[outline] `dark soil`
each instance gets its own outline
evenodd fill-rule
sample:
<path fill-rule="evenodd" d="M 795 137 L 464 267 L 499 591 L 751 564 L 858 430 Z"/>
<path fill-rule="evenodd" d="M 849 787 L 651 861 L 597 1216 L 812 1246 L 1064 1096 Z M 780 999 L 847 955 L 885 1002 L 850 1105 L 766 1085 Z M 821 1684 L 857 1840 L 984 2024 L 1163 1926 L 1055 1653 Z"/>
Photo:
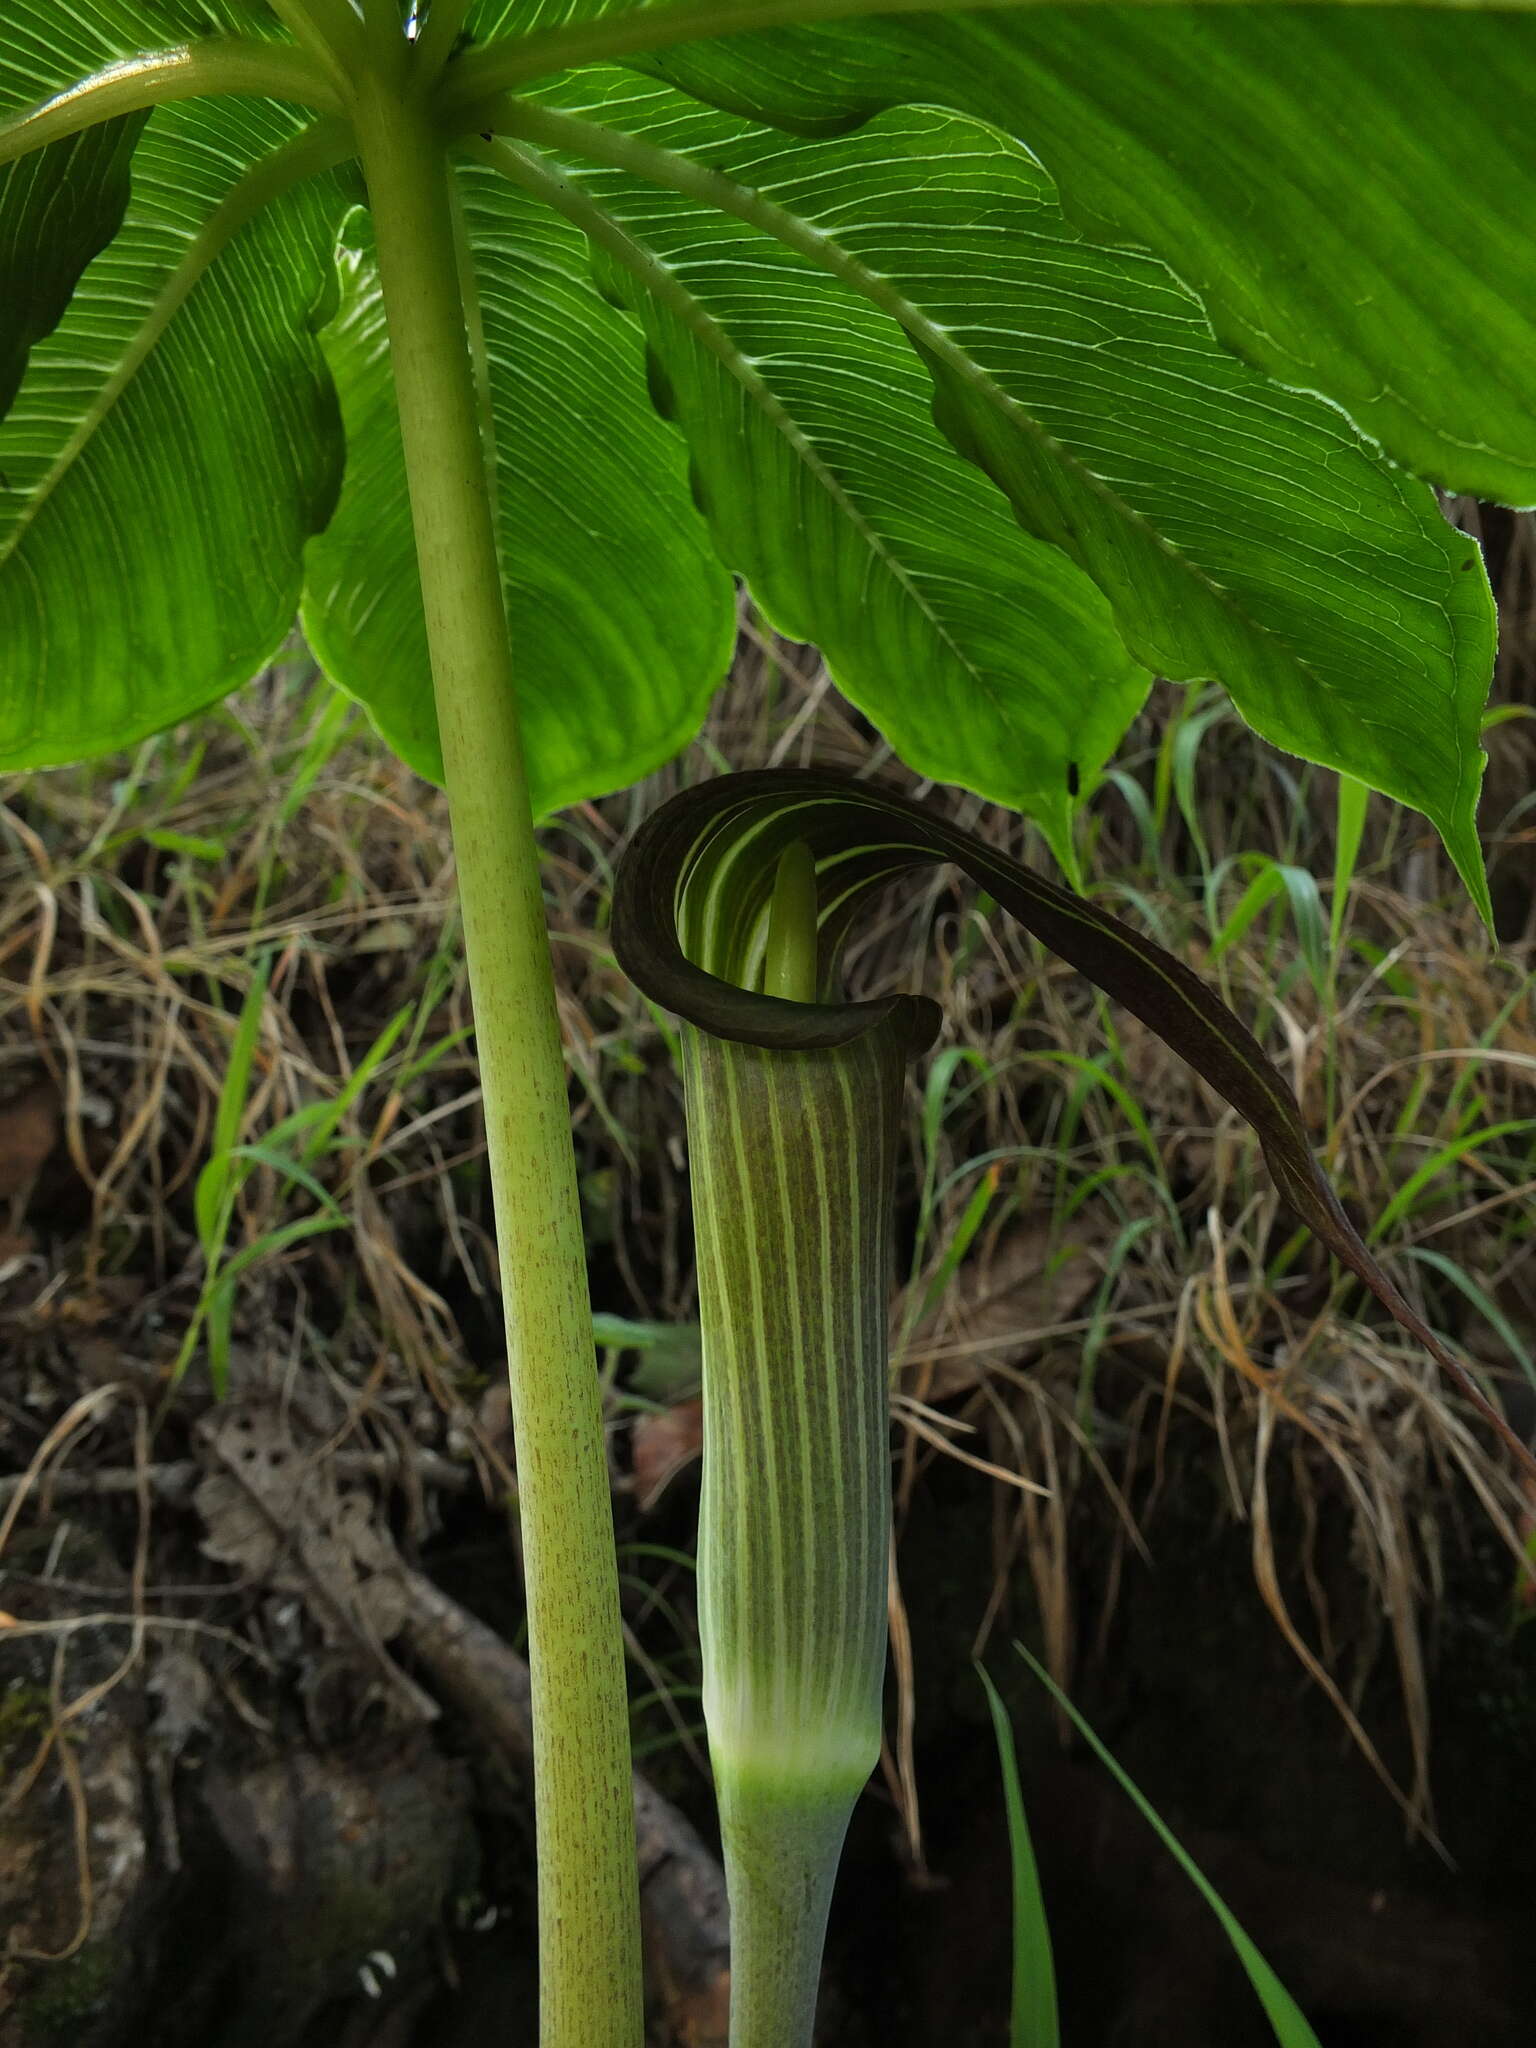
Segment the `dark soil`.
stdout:
<path fill-rule="evenodd" d="M 403 1722 L 351 1654 L 290 1615 L 286 1649 L 270 1602 L 243 1609 L 278 1666 L 270 1678 L 215 1654 L 212 1697 L 168 1738 L 164 1647 L 119 1682 L 69 1737 L 85 1790 L 92 1843 L 116 1842 L 115 1874 L 99 1876 L 90 1939 L 68 1961 L 12 1965 L 4 2048 L 383 2048 L 535 2040 L 527 1794 L 491 1778 L 462 1726 Z M 1536 1627 L 1510 1628 L 1510 1561 L 1468 1502 L 1447 1519 L 1448 1580 L 1436 1611 L 1430 1684 L 1435 1817 L 1446 1856 L 1416 1837 L 1261 1607 L 1246 1532 L 1227 1512 L 1214 1449 L 1193 1424 L 1169 1446 L 1172 1477 L 1143 1525 L 1153 1561 L 1122 1560 L 1112 1614 L 1102 1612 L 1112 1556 L 1104 1510 L 1085 1493 L 1074 1514 L 1072 1580 L 1084 1646 L 1073 1696 L 1205 1870 L 1309 2015 L 1325 2048 L 1475 2040 L 1486 2048 L 1530 2048 L 1529 1958 L 1536 1949 Z M 873 1785 L 853 1826 L 830 1939 L 825 2038 L 851 2048 L 1006 2042 L 1010 1959 L 1010 1873 L 993 1738 L 971 1658 L 995 1578 L 996 1501 L 972 1475 L 940 1461 L 916 1488 L 902 1535 L 903 1589 L 912 1626 L 924 1863 L 914 1866 L 886 1788 Z M 1008 1645 L 1041 1640 L 1027 1573 L 1016 1565 L 985 1658 L 1014 1714 L 1029 1812 L 1057 1949 L 1065 2038 L 1074 2047 L 1268 2041 L 1267 2025 L 1209 1910 L 1092 1757 L 1062 1739 L 1048 1702 Z M 136 1522 L 127 1506 L 83 1498 L 14 1538 L 0 1600 L 24 1622 L 125 1604 Z M 4 1828 L 0 1880 L 26 1948 L 66 1949 L 80 1916 L 69 1785 L 50 1762 Z M 439 1504 L 419 1561 L 454 1597 L 512 1639 L 521 1624 L 514 1565 L 502 1519 L 463 1496 Z M 6 1772 L 17 1781 L 48 1724 L 57 1643 L 41 1635 L 3 1652 Z M 236 1623 L 185 1507 L 156 1509 L 152 1576 L 204 1585 L 203 1611 Z M 1358 1688 L 1358 1710 L 1400 1783 L 1413 1767 L 1390 1657 L 1376 1656 Z M 71 1634 L 64 1698 L 108 1677 L 126 1644 L 122 1626 Z M 1324 1496 L 1315 1548 L 1341 1613 L 1354 1601 L 1347 1517 Z M 686 1544 L 695 1489 L 683 1476 L 646 1524 L 621 1505 L 621 1533 Z M 681 1749 L 668 1747 L 646 1766 L 707 1835 L 708 1792 Z M 1299 1519 L 1284 1496 L 1274 1505 L 1282 1555 Z M 1298 1614 L 1308 1598 L 1299 1581 L 1284 1590 Z"/>

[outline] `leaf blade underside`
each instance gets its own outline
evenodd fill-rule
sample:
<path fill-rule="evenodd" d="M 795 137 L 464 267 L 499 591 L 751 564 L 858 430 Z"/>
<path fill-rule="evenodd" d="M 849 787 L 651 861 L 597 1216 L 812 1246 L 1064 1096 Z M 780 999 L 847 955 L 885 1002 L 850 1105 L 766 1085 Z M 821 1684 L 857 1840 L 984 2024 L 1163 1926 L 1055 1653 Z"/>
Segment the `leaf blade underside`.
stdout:
<path fill-rule="evenodd" d="M 731 590 L 687 493 L 681 450 L 647 403 L 636 331 L 594 290 L 584 249 L 566 227 L 476 164 L 457 170 L 475 265 L 495 432 L 493 474 L 520 707 L 536 814 L 616 788 L 656 768 L 694 735 L 727 664 L 735 622 Z M 328 675 L 365 703 L 388 742 L 418 771 L 441 780 L 441 762 L 401 446 L 370 232 L 359 218 L 344 260 L 341 311 L 323 338 L 347 423 L 349 467 L 335 519 L 309 550 L 303 611 L 305 629 Z"/>
<path fill-rule="evenodd" d="M 255 219 L 241 217 L 240 191 L 295 149 L 304 170 L 301 116 L 253 98 L 162 107 L 145 126 L 132 159 L 132 195 L 121 229 L 85 272 L 58 327 L 36 346 L 0 436 L 0 468 L 9 487 L 0 497 L 0 754 L 13 766 L 48 765 L 122 747 L 204 707 L 251 677 L 292 631 L 303 542 L 328 518 L 339 481 L 342 445 L 332 389 L 309 325 L 330 287 L 335 228 L 348 200 L 333 172 L 272 191 Z M 222 210 L 235 207 L 229 236 L 218 231 Z"/>
<path fill-rule="evenodd" d="M 695 488 L 722 557 L 743 576 L 763 612 L 787 637 L 817 642 L 839 687 L 924 774 L 983 787 L 1036 816 L 1067 861 L 1069 816 L 1144 699 L 1149 677 L 1127 654 L 1104 598 L 1059 551 L 1020 532 L 999 495 L 954 455 L 933 426 L 926 375 L 892 322 L 753 228 L 631 178 L 579 178 L 561 164 L 570 181 L 619 233 L 603 273 L 645 328 L 654 400 L 687 441 Z"/>
<path fill-rule="evenodd" d="M 0 754 L 10 766 L 46 765 L 118 748 L 206 706 L 257 671 L 292 629 L 302 543 L 328 515 L 340 475 L 339 419 L 308 321 L 328 289 L 335 228 L 347 199 L 330 174 L 286 187 L 282 167 L 295 149 L 294 177 L 313 169 L 298 141 L 307 118 L 295 108 L 249 96 L 169 105 L 15 160 L 8 173 L 28 177 L 57 150 L 99 151 L 112 133 L 134 140 L 123 209 L 48 334 L 36 339 L 0 430 Z M 131 0 L 15 0 L 0 53 L 0 118 L 15 114 L 139 53 L 146 41 L 145 9 Z M 277 46 L 281 26 L 258 0 L 168 0 L 154 11 L 153 43 L 236 36 Z M 15 298 L 0 294 L 0 353 L 14 343 Z M 240 195 L 269 203 L 254 220 Z"/>
<path fill-rule="evenodd" d="M 816 434 L 839 483 L 868 492 L 866 450 L 827 428 L 838 411 L 868 445 L 869 388 L 890 392 L 903 377 L 889 329 L 899 322 L 935 379 L 939 425 L 1003 491 L 1023 527 L 1078 564 L 1109 598 L 1120 633 L 1138 663 L 1179 680 L 1220 679 L 1250 724 L 1274 743 L 1368 781 L 1431 816 L 1480 903 L 1485 895 L 1474 815 L 1483 762 L 1478 730 L 1495 648 L 1493 603 L 1476 545 L 1447 524 L 1429 491 L 1377 456 L 1333 406 L 1279 388 L 1216 346 L 1197 303 L 1155 258 L 1089 243 L 1063 216 L 1050 182 L 1022 149 L 973 122 L 911 108 L 876 118 L 848 139 L 808 143 L 704 111 L 679 95 L 620 73 L 593 72 L 550 89 L 549 101 L 577 120 L 550 124 L 564 170 L 701 301 Z M 1042 659 L 1019 629 L 1018 716 L 1042 764 L 1028 793 L 1005 785 L 1010 750 L 978 672 L 969 693 L 900 671 L 864 616 L 803 576 L 786 589 L 788 632 L 822 640 L 840 683 L 920 771 L 1040 815 L 1074 763 L 1085 788 L 1105 759 L 1104 731 L 1125 719 L 1123 690 L 1101 728 L 1073 733 L 1073 715 L 1106 684 L 1056 628 L 1058 660 Z M 760 491 L 771 460 L 702 417 L 696 391 L 679 418 L 708 480 L 724 550 L 773 603 L 805 513 L 799 502 Z M 898 445 L 900 458 L 878 499 L 887 526 L 925 492 L 939 500 L 940 472 L 924 473 L 916 435 Z M 1000 588 L 995 508 L 977 507 L 976 579 Z M 674 398 L 679 348 L 656 313 L 641 307 Z M 780 538 L 729 529 L 743 496 Z M 1030 731 L 1031 713 L 1049 704 L 1054 731 Z M 798 543 L 824 568 L 827 543 Z M 947 583 L 966 566 L 951 549 Z"/>
<path fill-rule="evenodd" d="M 1036 152 L 1088 233 L 1153 249 L 1203 298 L 1219 340 L 1285 385 L 1327 394 L 1409 469 L 1445 486 L 1514 504 L 1536 503 L 1536 428 L 1523 369 L 1536 353 L 1536 245 L 1527 231 L 1536 203 L 1536 16 L 1528 9 L 1344 5 L 1034 6 L 949 10 L 695 42 L 634 60 L 704 98 L 802 133 L 838 132 L 896 103 L 938 104 L 994 123 Z"/>
<path fill-rule="evenodd" d="M 0 168 L 0 341 L 0 421 L 5 418 L 20 386 L 32 347 L 53 331 L 66 311 L 79 276 L 120 227 L 129 196 L 129 164 L 143 118 L 123 118 L 44 148 Z"/>

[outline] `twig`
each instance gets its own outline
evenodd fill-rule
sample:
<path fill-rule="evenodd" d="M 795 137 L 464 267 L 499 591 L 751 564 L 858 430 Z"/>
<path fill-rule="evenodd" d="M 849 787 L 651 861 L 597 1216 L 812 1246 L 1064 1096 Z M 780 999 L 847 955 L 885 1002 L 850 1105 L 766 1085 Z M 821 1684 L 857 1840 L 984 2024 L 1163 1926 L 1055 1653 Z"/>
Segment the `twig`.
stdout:
<path fill-rule="evenodd" d="M 0 1495 L 7 1503 L 4 1515 L 0 1517 L 0 1551 L 4 1551 L 27 1493 L 39 1477 L 52 1453 L 101 1409 L 109 1407 L 126 1388 L 115 1382 L 95 1389 L 79 1397 L 47 1433 L 25 1472 L 5 1483 L 5 1493 Z M 140 1483 L 140 1472 L 131 1470 L 124 1473 L 124 1491 L 136 1491 Z"/>
<path fill-rule="evenodd" d="M 637 1772 L 633 1780 L 641 1896 L 660 1993 L 680 2039 L 693 2048 L 725 2048 L 729 1985 L 729 1932 L 723 1872 L 688 1821 Z M 421 1665 L 436 1692 L 464 1716 L 493 1749 L 525 1773 L 533 1758 L 528 1665 L 498 1636 L 422 1575 L 407 1571 L 400 1575 L 408 1609 L 400 1640 Z"/>
<path fill-rule="evenodd" d="M 110 1468 L 93 1471 L 61 1471 L 42 1488 L 46 1498 L 68 1500 L 136 1494 L 142 1475 L 129 1468 Z M 175 1506 L 187 1505 L 206 1468 L 192 1459 L 149 1466 L 142 1476 L 152 1497 Z M 476 1482 L 474 1469 L 431 1451 L 418 1449 L 409 1453 L 410 1468 L 422 1482 L 445 1491 L 464 1492 Z M 401 1471 L 405 1460 L 394 1451 L 338 1452 L 329 1460 L 332 1468 L 340 1478 L 392 1479 Z M 0 1508 L 6 1507 L 17 1493 L 29 1488 L 34 1474 L 0 1478 Z"/>

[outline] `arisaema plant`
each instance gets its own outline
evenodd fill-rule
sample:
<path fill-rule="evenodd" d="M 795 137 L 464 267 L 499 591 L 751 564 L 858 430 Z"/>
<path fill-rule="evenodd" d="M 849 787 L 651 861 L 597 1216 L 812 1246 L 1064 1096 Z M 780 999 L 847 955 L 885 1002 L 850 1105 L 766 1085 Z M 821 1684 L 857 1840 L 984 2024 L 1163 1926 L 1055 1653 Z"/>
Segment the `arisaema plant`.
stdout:
<path fill-rule="evenodd" d="M 937 0 L 294 0 L 6 0 L 0 52 L 0 764 L 35 768 L 125 746 L 213 702 L 268 661 L 298 617 L 329 676 L 366 704 L 383 739 L 449 792 L 476 1015 L 512 1367 L 535 1699 L 545 2039 L 561 2048 L 634 2048 L 641 2025 L 617 1592 L 565 1094 L 532 822 L 550 808 L 623 785 L 668 758 L 697 726 L 728 655 L 736 575 L 780 629 L 821 644 L 839 685 L 916 769 L 1033 813 L 1070 874 L 1074 818 L 1157 672 L 1220 681 L 1259 732 L 1423 812 L 1486 908 L 1474 819 L 1494 629 L 1483 565 L 1429 487 L 1535 501 L 1536 18 L 1478 7 L 953 5 Z M 1289 1194 L 1328 1207 L 1294 1159 Z"/>
<path fill-rule="evenodd" d="M 880 1749 L 890 1515 L 887 1344 L 892 1213 L 903 1070 L 937 1029 L 937 1007 L 923 997 L 839 998 L 838 951 L 862 904 L 913 868 L 952 862 L 1013 918 L 1156 1032 L 1252 1124 L 1286 1203 L 1422 1344 L 1532 1471 L 1529 1452 L 1381 1268 L 1316 1163 L 1296 1099 L 1249 1032 L 1199 977 L 1147 937 L 915 803 L 834 773 L 769 771 L 722 776 L 678 795 L 641 828 L 621 864 L 612 926 L 617 957 L 644 992 L 684 1018 L 683 1052 L 703 1334 L 704 1472 L 698 1557 L 705 1710 L 732 1898 L 732 2048 L 810 2048 L 826 1913 L 848 1817 Z"/>

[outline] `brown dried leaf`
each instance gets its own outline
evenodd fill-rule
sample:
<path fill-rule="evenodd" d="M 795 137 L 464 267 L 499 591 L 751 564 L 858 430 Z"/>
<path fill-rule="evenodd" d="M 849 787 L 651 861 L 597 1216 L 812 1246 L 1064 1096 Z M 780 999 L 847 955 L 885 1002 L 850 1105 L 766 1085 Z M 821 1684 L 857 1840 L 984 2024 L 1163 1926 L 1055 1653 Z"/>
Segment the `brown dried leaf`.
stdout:
<path fill-rule="evenodd" d="M 0 1199 L 7 1199 L 27 1188 L 56 1146 L 60 1133 L 60 1113 L 58 1093 L 52 1082 L 44 1079 L 29 1086 L 0 1107 Z"/>
<path fill-rule="evenodd" d="M 149 1731 L 152 1740 L 175 1757 L 193 1734 L 203 1732 L 208 1724 L 208 1710 L 214 1698 L 213 1683 L 200 1659 L 189 1650 L 174 1647 L 159 1652 L 145 1689 L 159 1700 L 159 1708 Z"/>
<path fill-rule="evenodd" d="M 941 1301 L 921 1320 L 899 1361 L 904 1374 L 927 1372 L 923 1399 L 940 1400 L 969 1391 L 983 1375 L 989 1356 L 1003 1356 L 1015 1367 L 1029 1360 L 1043 1347 L 1040 1334 L 1077 1317 L 1100 1278 L 1099 1256 L 1112 1234 L 1110 1227 L 1078 1218 L 1063 1236 L 1055 1234 L 1048 1216 L 1027 1216 L 1003 1236 L 987 1258 L 963 1264 Z"/>
<path fill-rule="evenodd" d="M 316 1442 L 299 1440 L 296 1412 L 269 1400 L 227 1404 L 203 1430 L 204 1449 L 218 1467 L 199 1483 L 193 1500 L 206 1525 L 205 1554 L 273 1587 L 303 1596 L 328 1641 L 347 1637 L 350 1620 L 382 1642 L 398 1632 L 405 1614 L 396 1549 L 371 1497 L 358 1489 L 339 1490 L 329 1461 L 315 1458 Z"/>
<path fill-rule="evenodd" d="M 260 1402 L 226 1403 L 202 1430 L 202 1445 L 213 1468 L 196 1490 L 193 1503 L 206 1525 L 203 1553 L 255 1580 L 272 1576 L 283 1551 L 299 1538 L 313 1503 L 303 1500 L 316 1475 L 295 1441 L 290 1419 L 274 1406 Z M 273 1582 L 296 1591 L 293 1573 L 289 1570 Z"/>
<path fill-rule="evenodd" d="M 270 1516 L 242 1482 L 225 1474 L 210 1474 L 199 1483 L 193 1494 L 193 1506 L 204 1522 L 206 1533 L 201 1547 L 204 1555 L 237 1571 L 244 1579 L 263 1580 L 271 1573 L 279 1548 L 279 1534 Z"/>
<path fill-rule="evenodd" d="M 644 1413 L 636 1417 L 632 1430 L 632 1462 L 636 1501 L 642 1512 L 650 1512 L 675 1474 L 700 1455 L 702 1443 L 702 1401 L 696 1397 L 662 1410 Z"/>

